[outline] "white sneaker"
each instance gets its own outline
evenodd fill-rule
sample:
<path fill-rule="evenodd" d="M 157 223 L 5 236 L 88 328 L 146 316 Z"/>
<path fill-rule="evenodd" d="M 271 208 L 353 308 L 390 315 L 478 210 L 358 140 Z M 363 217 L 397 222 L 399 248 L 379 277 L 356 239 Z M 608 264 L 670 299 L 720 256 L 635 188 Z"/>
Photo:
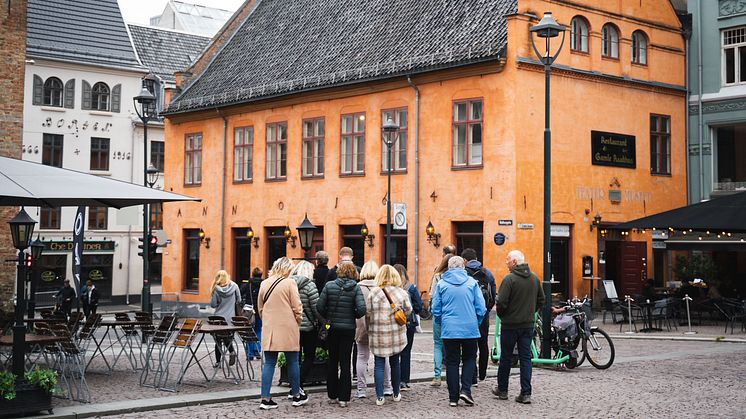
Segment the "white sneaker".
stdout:
<path fill-rule="evenodd" d="M 339 401 L 339 406 L 343 408 L 346 408 L 348 406 L 348 402 L 344 401 Z"/>
<path fill-rule="evenodd" d="M 358 399 L 362 399 L 367 397 L 366 392 L 366 391 L 362 389 L 358 389 L 356 392 L 356 396 Z"/>
<path fill-rule="evenodd" d="M 377 406 L 381 406 L 384 405 L 385 401 L 386 400 L 382 397 L 376 399 L 376 404 Z"/>
<path fill-rule="evenodd" d="M 393 399 L 394 402 L 398 402 L 401 401 L 402 397 L 400 392 L 399 394 L 394 395 L 392 399 Z"/>

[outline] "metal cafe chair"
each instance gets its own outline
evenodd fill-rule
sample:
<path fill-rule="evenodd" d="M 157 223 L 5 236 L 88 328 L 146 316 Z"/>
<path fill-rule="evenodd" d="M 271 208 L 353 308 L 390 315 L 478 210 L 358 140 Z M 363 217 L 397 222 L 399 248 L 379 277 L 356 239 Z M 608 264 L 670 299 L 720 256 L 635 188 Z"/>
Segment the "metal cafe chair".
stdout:
<path fill-rule="evenodd" d="M 140 386 L 157 388 L 167 364 L 164 361 L 167 346 L 175 330 L 177 320 L 176 316 L 167 315 L 163 317 L 160 323 L 151 336 L 147 343 L 146 349 L 144 353 L 143 366 L 140 377 Z"/>
<path fill-rule="evenodd" d="M 158 388 L 162 390 L 175 392 L 179 391 L 181 385 L 185 374 L 193 358 L 206 377 L 206 375 L 197 361 L 196 354 L 192 346 L 202 326 L 202 320 L 196 319 L 184 319 L 176 334 L 173 341 L 166 351 L 161 376 L 159 381 Z M 173 385 L 169 386 L 168 383 L 170 376 L 170 366 L 176 366 L 178 369 L 178 373 L 173 381 Z M 174 358 L 177 358 L 175 363 Z M 179 353 L 178 357 L 175 356 Z"/>
<path fill-rule="evenodd" d="M 245 349 L 249 343 L 254 343 L 259 342 L 258 336 L 256 334 L 253 326 L 247 317 L 241 316 L 232 317 L 232 323 L 236 326 L 248 326 L 252 328 L 238 331 L 237 333 Z M 253 365 L 251 360 L 248 355 L 248 351 L 244 351 L 246 355 L 246 371 L 250 381 L 253 381 L 255 376 Z"/>
<path fill-rule="evenodd" d="M 57 337 L 64 338 L 58 342 L 59 354 L 59 367 L 61 371 L 61 376 L 67 387 L 67 391 L 69 399 L 86 403 L 90 403 L 90 391 L 85 376 L 86 363 L 85 360 L 85 351 L 80 349 L 73 339 L 73 337 L 65 325 L 61 324 L 52 325 L 52 331 Z"/>

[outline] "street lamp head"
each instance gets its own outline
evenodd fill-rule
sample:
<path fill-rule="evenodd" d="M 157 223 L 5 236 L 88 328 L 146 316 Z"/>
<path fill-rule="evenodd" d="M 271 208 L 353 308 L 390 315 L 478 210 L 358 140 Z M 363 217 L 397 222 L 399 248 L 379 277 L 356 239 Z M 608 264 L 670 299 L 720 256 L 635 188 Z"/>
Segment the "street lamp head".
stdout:
<path fill-rule="evenodd" d="M 44 249 L 44 245 L 43 242 L 39 239 L 38 235 L 36 240 L 32 242 L 31 247 L 31 251 L 32 259 L 36 265 L 36 261 L 38 261 L 41 256 Z"/>
<path fill-rule="evenodd" d="M 311 248 L 313 240 L 313 236 L 316 228 L 309 220 L 306 213 L 303 221 L 300 226 L 297 227 L 300 244 L 301 248 L 306 252 Z"/>
<path fill-rule="evenodd" d="M 156 97 L 150 92 L 146 86 L 145 81 L 143 81 L 141 91 L 138 95 L 134 97 L 134 100 L 144 106 L 152 104 L 156 101 Z"/>
<path fill-rule="evenodd" d="M 11 233 L 14 247 L 21 251 L 28 248 L 31 240 L 36 222 L 27 213 L 23 207 L 16 216 L 7 223 L 10 224 Z"/>
<path fill-rule="evenodd" d="M 158 180 L 160 172 L 159 171 L 152 163 L 147 167 L 146 172 L 148 186 L 152 188 L 156 183 Z"/>
<path fill-rule="evenodd" d="M 530 28 L 531 32 L 542 38 L 552 38 L 557 37 L 561 33 L 565 31 L 565 27 L 557 23 L 553 17 L 551 12 L 545 12 L 543 17 L 538 24 Z"/>
<path fill-rule="evenodd" d="M 382 126 L 382 130 L 384 134 L 383 139 L 387 147 L 391 148 L 398 138 L 398 134 L 397 136 L 396 133 L 399 127 L 391 118 L 388 118 Z"/>

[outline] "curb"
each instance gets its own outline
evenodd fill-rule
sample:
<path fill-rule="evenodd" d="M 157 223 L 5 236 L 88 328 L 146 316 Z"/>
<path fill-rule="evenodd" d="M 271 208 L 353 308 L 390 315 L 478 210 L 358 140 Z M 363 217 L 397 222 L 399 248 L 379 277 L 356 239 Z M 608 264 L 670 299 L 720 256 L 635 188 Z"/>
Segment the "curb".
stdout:
<path fill-rule="evenodd" d="M 616 334 L 610 334 L 610 337 L 614 339 L 647 340 L 664 340 L 677 341 L 700 342 L 713 342 L 734 343 L 738 343 L 742 344 L 746 343 L 746 339 L 742 338 L 728 338 L 724 336 L 703 336 L 699 337 L 689 336 L 682 336 L 660 335 L 656 336 L 650 335 L 642 336 L 644 335 Z"/>

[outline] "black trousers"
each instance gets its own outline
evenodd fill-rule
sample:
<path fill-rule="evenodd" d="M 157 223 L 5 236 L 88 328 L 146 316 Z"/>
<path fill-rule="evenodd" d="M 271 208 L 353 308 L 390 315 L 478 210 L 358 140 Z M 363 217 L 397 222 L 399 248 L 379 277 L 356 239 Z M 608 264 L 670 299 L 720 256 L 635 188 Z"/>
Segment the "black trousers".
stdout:
<path fill-rule="evenodd" d="M 300 379 L 301 387 L 305 382 L 313 366 L 315 356 L 315 352 L 317 336 L 316 330 L 309 331 L 300 331 L 300 345 L 302 353 L 302 360 L 300 368 Z"/>
<path fill-rule="evenodd" d="M 489 333 L 490 321 L 489 314 L 488 312 L 479 327 L 480 333 L 480 337 L 478 341 L 478 372 L 480 381 L 486 378 L 488 363 L 490 354 L 488 340 L 489 342 Z"/>
<path fill-rule="evenodd" d="M 327 340 L 329 351 L 329 355 L 327 377 L 327 394 L 330 399 L 337 399 L 340 401 L 350 401 L 352 383 L 351 370 L 351 356 L 355 330 L 335 330 L 333 329 L 329 331 Z"/>

